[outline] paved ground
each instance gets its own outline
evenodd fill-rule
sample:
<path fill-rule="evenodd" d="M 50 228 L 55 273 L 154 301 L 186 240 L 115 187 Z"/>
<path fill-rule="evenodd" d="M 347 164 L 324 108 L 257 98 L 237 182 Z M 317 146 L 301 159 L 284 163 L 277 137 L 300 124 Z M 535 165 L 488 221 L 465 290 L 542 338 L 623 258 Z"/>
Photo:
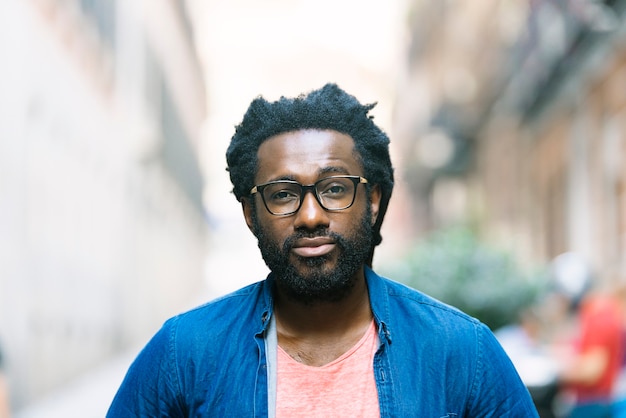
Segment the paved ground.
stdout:
<path fill-rule="evenodd" d="M 19 411 L 15 411 L 14 418 L 103 418 L 114 395 L 128 367 L 138 351 L 138 349 L 123 355 L 119 356 L 55 392 L 51 395 Z"/>

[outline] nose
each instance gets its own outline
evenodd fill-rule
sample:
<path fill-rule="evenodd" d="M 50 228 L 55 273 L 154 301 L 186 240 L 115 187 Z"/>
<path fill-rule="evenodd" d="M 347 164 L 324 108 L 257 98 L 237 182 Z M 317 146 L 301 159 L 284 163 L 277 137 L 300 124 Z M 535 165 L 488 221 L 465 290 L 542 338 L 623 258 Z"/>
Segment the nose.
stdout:
<path fill-rule="evenodd" d="M 302 197 L 302 203 L 300 208 L 296 214 L 294 227 L 297 229 L 303 228 L 312 230 L 320 227 L 321 226 L 328 226 L 329 222 L 328 213 L 320 204 L 317 199 L 312 190 L 308 190 Z"/>

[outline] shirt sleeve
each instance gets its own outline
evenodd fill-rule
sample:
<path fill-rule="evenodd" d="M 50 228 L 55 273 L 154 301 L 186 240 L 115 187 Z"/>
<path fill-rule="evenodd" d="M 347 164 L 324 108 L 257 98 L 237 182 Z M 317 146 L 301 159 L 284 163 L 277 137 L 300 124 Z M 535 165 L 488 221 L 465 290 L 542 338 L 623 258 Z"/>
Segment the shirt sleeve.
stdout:
<path fill-rule="evenodd" d="M 179 379 L 175 362 L 175 319 L 167 322 L 147 344 L 132 363 L 119 389 L 114 398 L 106 416 L 107 418 L 156 417 L 181 418 L 185 416 L 181 394 Z"/>
<path fill-rule="evenodd" d="M 505 418 L 522 417 L 538 417 L 537 411 L 527 389 L 521 380 L 512 363 L 492 333 L 486 326 L 481 324 L 477 330 L 478 334 L 477 342 L 478 346 L 476 370 L 473 383 L 468 407 L 469 411 L 468 416 L 473 417 L 501 417 Z"/>

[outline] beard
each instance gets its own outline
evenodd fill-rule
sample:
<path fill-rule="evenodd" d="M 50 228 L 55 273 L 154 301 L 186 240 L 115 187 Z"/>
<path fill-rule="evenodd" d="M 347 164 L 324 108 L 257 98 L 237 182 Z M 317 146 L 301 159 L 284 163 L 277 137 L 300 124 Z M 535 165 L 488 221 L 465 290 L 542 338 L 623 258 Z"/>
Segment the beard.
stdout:
<path fill-rule="evenodd" d="M 366 263 L 373 248 L 374 236 L 373 227 L 370 222 L 371 216 L 371 209 L 368 203 L 367 209 L 359 224 L 348 237 L 329 231 L 324 227 L 312 231 L 298 230 L 286 239 L 282 246 L 271 238 L 260 224 L 255 210 L 253 210 L 253 225 L 258 241 L 258 245 L 266 264 L 276 277 L 276 284 L 285 295 L 293 301 L 308 305 L 340 301 L 349 293 L 358 279 L 355 273 Z M 338 251 L 335 266 L 328 265 L 332 260 L 332 254 L 316 257 L 304 257 L 296 256 L 298 267 L 290 260 L 292 247 L 298 239 L 321 236 L 329 237 L 335 241 Z"/>

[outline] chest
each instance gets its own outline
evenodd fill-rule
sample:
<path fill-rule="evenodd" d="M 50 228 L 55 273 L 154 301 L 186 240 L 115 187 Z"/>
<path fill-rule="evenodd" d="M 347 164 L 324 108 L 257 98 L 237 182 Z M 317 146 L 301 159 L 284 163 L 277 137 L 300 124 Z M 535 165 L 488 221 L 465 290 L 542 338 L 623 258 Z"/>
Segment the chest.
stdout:
<path fill-rule="evenodd" d="M 375 329 L 373 325 L 359 341 L 338 357 L 320 367 L 315 367 L 300 363 L 279 346 L 277 357 L 277 392 L 276 405 L 277 417 L 344 416 L 379 417 L 380 412 L 376 381 L 374 373 L 374 358 L 378 345 Z"/>

